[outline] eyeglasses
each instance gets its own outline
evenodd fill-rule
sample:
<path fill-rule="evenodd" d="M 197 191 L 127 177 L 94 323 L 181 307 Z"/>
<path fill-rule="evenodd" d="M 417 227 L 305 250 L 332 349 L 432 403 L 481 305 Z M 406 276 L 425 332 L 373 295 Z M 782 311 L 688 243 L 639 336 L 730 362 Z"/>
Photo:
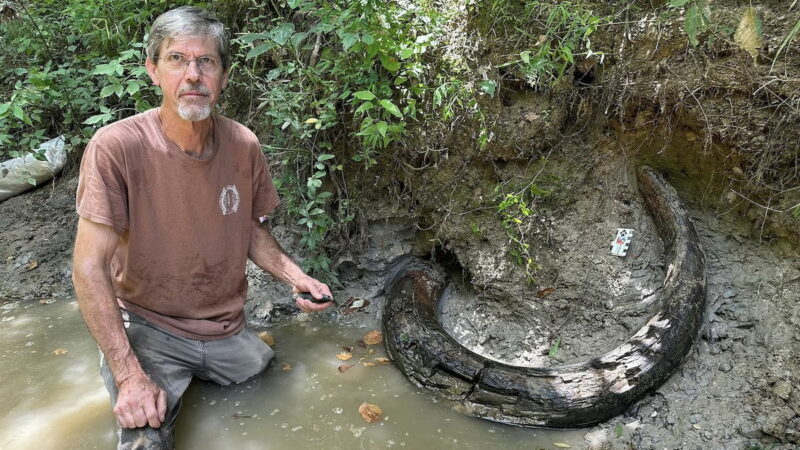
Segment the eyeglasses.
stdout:
<path fill-rule="evenodd" d="M 218 72 L 221 66 L 221 62 L 218 58 L 211 56 L 203 56 L 193 59 L 177 53 L 173 53 L 162 57 L 156 57 L 155 59 L 160 59 L 169 70 L 178 71 L 185 71 L 193 60 L 201 72 L 209 74 Z"/>

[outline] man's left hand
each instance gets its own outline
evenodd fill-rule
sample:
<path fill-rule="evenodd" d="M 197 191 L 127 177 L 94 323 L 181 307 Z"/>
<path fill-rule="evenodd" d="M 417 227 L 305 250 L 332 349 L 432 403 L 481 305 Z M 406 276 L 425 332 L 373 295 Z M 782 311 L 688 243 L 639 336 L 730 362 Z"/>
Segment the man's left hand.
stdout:
<path fill-rule="evenodd" d="M 296 281 L 292 289 L 294 293 L 308 292 L 316 299 L 321 300 L 326 295 L 332 298 L 333 296 L 327 285 L 311 277 L 307 276 Z M 317 303 L 304 299 L 300 297 L 296 297 L 295 301 L 301 310 L 308 313 L 321 311 L 331 306 L 334 302 Z"/>

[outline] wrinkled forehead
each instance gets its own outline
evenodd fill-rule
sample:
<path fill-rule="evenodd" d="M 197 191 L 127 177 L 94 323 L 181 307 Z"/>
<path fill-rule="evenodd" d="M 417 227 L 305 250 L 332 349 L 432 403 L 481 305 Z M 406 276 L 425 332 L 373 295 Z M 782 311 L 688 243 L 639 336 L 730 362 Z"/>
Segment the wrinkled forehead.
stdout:
<path fill-rule="evenodd" d="M 220 57 L 219 51 L 216 40 L 212 37 L 206 35 L 188 34 L 177 34 L 179 35 L 170 36 L 164 39 L 159 49 L 159 54 L 174 53 L 203 55 Z"/>

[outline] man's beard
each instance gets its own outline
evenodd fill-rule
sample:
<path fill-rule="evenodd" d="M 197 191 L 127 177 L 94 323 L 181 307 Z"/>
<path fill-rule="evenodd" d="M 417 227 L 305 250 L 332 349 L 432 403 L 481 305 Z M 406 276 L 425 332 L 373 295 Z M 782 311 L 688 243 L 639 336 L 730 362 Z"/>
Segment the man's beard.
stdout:
<path fill-rule="evenodd" d="M 202 121 L 209 117 L 212 109 L 211 105 L 202 98 L 198 104 L 182 98 L 178 103 L 177 111 L 179 116 L 184 120 L 191 121 Z M 209 95 L 211 94 L 209 90 L 201 84 L 194 85 L 189 85 L 184 87 L 179 91 L 179 95 L 188 92 L 198 92 L 205 95 Z"/>
<path fill-rule="evenodd" d="M 202 121 L 209 117 L 211 112 L 211 106 L 208 104 L 193 104 L 179 103 L 177 110 L 178 114 L 183 120 L 192 121 Z"/>

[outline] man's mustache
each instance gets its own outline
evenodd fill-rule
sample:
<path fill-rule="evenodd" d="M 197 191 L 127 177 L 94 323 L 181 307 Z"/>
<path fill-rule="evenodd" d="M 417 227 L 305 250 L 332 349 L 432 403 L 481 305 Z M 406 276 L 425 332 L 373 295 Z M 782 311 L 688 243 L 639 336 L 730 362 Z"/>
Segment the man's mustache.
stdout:
<path fill-rule="evenodd" d="M 199 93 L 203 95 L 210 95 L 211 93 L 208 88 L 201 84 L 190 84 L 183 87 L 179 90 L 179 95 L 181 95 L 190 92 Z"/>

